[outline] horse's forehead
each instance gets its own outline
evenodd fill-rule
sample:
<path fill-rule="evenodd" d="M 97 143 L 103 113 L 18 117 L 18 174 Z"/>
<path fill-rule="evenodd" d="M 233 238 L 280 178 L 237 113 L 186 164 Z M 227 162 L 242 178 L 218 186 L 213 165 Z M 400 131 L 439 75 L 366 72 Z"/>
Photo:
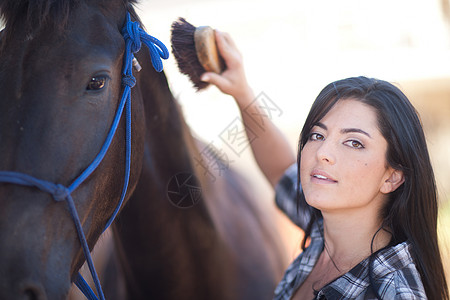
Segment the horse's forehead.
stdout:
<path fill-rule="evenodd" d="M 106 55 L 111 54 L 116 55 L 123 50 L 123 38 L 120 31 L 118 20 L 105 15 L 98 9 L 92 9 L 84 6 L 72 12 L 63 31 L 54 30 L 53 25 L 44 26 L 38 30 L 31 33 L 17 31 L 13 38 L 8 41 L 9 46 L 6 48 L 15 49 L 19 48 L 13 45 L 14 43 L 21 44 L 20 48 L 25 48 L 27 43 L 34 54 L 39 55 L 41 60 L 45 60 L 45 55 L 49 60 L 54 58 L 50 56 L 63 52 L 68 56 L 75 56 L 81 58 L 84 56 L 89 56 L 89 52 L 99 54 L 101 52 Z"/>
<path fill-rule="evenodd" d="M 123 52 L 124 48 L 124 41 L 117 23 L 118 21 L 107 17 L 97 10 L 89 10 L 84 13 L 80 9 L 80 12 L 74 12 L 71 16 L 64 31 L 53 33 L 48 28 L 44 28 L 32 36 L 25 37 L 25 43 L 22 44 L 21 49 L 25 55 L 15 56 L 15 61 L 11 63 L 26 67 L 23 74 L 29 73 L 32 74 L 51 68 L 55 73 L 62 69 L 66 73 L 72 70 L 78 71 L 82 68 L 89 69 L 88 65 L 97 62 L 103 62 L 106 66 L 117 61 Z M 19 38 L 13 41 L 21 44 L 21 39 Z M 13 49 L 18 47 L 10 47 Z"/>
<path fill-rule="evenodd" d="M 75 86 L 78 81 L 84 81 L 99 70 L 106 70 L 115 71 L 121 62 L 124 46 L 124 40 L 120 31 L 121 25 L 119 19 L 104 14 L 99 10 L 89 10 L 84 13 L 80 10 L 72 13 L 63 32 L 53 32 L 51 26 L 43 26 L 29 35 L 22 25 L 15 32 L 0 51 L 0 94 L 15 95 L 10 97 L 3 97 L 2 102 L 7 103 L 6 99 L 14 99 L 27 91 L 36 89 L 43 90 L 49 88 L 49 83 L 52 82 L 51 88 L 57 88 L 63 84 L 67 85 L 71 84 Z"/>
<path fill-rule="evenodd" d="M 116 20 L 111 20 L 106 16 L 97 11 L 93 11 L 86 13 L 76 14 L 72 20 L 70 20 L 67 31 L 63 36 L 65 38 L 65 42 L 71 47 L 80 47 L 84 49 L 88 49 L 88 47 L 94 47 L 91 49 L 99 49 L 104 48 L 104 50 L 109 51 L 113 50 L 117 51 L 118 50 L 113 48 L 120 48 L 121 44 L 123 40 Z"/>

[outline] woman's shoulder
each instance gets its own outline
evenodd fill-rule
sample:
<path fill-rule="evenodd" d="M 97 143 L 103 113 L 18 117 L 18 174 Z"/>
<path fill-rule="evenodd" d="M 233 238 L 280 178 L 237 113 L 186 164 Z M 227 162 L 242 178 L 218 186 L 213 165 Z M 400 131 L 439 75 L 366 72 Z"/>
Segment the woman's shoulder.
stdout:
<path fill-rule="evenodd" d="M 422 281 L 411 254 L 411 244 L 408 242 L 403 242 L 379 252 L 373 260 L 373 276 L 375 288 L 378 292 L 382 299 L 426 299 L 426 295 Z"/>

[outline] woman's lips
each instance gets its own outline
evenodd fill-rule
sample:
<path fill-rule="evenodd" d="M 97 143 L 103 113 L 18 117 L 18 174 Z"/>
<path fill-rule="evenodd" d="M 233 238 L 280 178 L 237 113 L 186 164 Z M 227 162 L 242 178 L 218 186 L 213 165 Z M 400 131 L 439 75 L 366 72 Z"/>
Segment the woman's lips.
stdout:
<path fill-rule="evenodd" d="M 320 183 L 337 183 L 337 179 L 336 181 L 333 176 L 332 176 L 326 172 L 321 170 L 314 169 L 312 173 L 311 174 L 311 179 L 313 182 Z"/>

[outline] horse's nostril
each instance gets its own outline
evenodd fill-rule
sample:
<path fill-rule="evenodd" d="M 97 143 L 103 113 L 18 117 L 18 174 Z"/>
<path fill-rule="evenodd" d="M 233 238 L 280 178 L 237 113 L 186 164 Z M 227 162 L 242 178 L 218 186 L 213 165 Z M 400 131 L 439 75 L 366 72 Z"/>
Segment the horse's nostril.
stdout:
<path fill-rule="evenodd" d="M 33 289 L 26 289 L 24 293 L 25 294 L 25 298 L 28 300 L 38 300 L 38 297 L 36 293 Z"/>
<path fill-rule="evenodd" d="M 44 300 L 47 298 L 46 297 L 41 287 L 34 285 L 30 284 L 23 289 L 23 293 L 25 297 L 24 299 L 29 300 Z"/>

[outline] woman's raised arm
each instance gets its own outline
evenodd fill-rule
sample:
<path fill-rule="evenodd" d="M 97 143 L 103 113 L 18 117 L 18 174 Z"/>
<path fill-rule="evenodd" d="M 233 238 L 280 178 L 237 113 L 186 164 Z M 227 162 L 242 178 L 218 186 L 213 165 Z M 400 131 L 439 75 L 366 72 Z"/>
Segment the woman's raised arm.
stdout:
<path fill-rule="evenodd" d="M 248 85 L 243 64 L 242 56 L 229 34 L 220 32 L 216 30 L 216 40 L 219 51 L 224 60 L 227 67 L 224 72 L 220 74 L 209 72 L 202 75 L 201 80 L 215 85 L 224 93 L 232 96 L 238 105 L 247 134 L 249 136 L 249 130 L 258 137 L 252 140 L 250 144 L 257 163 L 259 167 L 271 185 L 275 187 L 284 172 L 291 164 L 295 162 L 295 155 L 285 137 L 281 132 L 271 121 L 269 117 L 264 117 L 265 113 L 259 106 L 254 104 L 255 98 L 252 89 Z M 262 118 L 252 118 L 251 115 L 255 115 L 262 116 Z"/>

